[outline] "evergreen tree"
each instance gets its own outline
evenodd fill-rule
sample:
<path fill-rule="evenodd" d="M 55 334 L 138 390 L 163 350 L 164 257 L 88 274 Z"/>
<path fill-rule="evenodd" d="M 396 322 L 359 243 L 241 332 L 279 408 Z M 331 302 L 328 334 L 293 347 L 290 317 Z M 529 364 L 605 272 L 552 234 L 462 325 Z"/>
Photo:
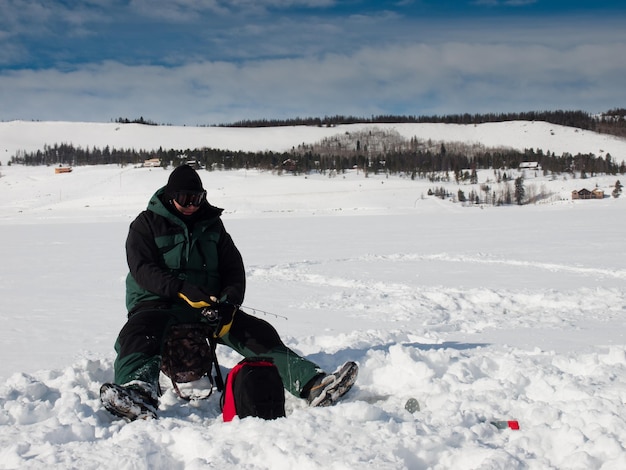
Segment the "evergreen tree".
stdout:
<path fill-rule="evenodd" d="M 504 204 L 506 204 L 508 205 L 512 204 L 512 196 L 509 185 L 508 183 L 505 183 L 504 194 Z"/>
<path fill-rule="evenodd" d="M 515 187 L 514 196 L 515 200 L 518 205 L 522 205 L 525 195 L 524 180 L 522 176 L 519 177 L 515 179 Z"/>
<path fill-rule="evenodd" d="M 470 181 L 471 184 L 475 184 L 478 183 L 478 178 L 477 173 L 475 168 L 473 168 L 471 172 Z"/>

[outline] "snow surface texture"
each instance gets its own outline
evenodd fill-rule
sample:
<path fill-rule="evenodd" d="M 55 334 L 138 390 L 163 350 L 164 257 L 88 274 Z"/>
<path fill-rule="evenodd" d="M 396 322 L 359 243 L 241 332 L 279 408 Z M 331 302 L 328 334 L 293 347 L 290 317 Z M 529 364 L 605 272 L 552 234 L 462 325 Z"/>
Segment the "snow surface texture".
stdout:
<path fill-rule="evenodd" d="M 432 183 L 400 178 L 351 173 L 331 178 L 322 175 L 278 176 L 254 171 L 200 172 L 211 202 L 226 209 L 223 220 L 243 254 L 248 274 L 247 306 L 286 316 L 288 320 L 258 313 L 277 327 L 287 344 L 331 371 L 348 359 L 360 364 L 359 381 L 341 404 L 326 409 L 309 409 L 302 400 L 287 396 L 287 418 L 269 422 L 251 418 L 222 423 L 217 394 L 205 401 L 184 403 L 168 388 L 162 398 L 158 420 L 126 423 L 109 415 L 98 402 L 99 385 L 113 378 L 113 342 L 124 321 L 125 239 L 129 222 L 145 207 L 149 196 L 166 181 L 169 171 L 143 168 L 77 167 L 72 173 L 56 175 L 51 167 L 0 166 L 0 256 L 3 266 L 0 282 L 0 379 L 0 468 L 145 469 L 619 469 L 626 468 L 626 243 L 626 196 L 598 201 L 570 201 L 571 190 L 599 186 L 608 194 L 619 176 L 553 180 L 527 172 L 526 184 L 545 185 L 558 196 L 533 206 L 467 207 L 425 196 Z M 11 125 L 19 148 L 54 127 L 46 143 L 69 142 L 78 135 L 87 142 L 104 124 L 0 123 L 0 134 Z M 618 162 L 626 156 L 626 141 L 614 140 L 610 149 L 601 135 L 571 131 L 573 135 L 585 135 L 585 148 L 609 151 Z M 237 134 L 246 145 L 278 148 L 282 130 Z M 524 145 L 558 153 L 559 130 Z M 514 142 L 523 126 L 548 126 L 542 123 L 512 123 L 497 138 Z M 220 347 L 218 352 L 224 373 L 240 359 L 232 350 Z M 518 419 L 521 430 L 499 430 L 485 421 Z M 421 409 L 412 414 L 403 408 L 408 398 L 417 397 Z M 149 139 L 138 130 L 134 148 L 147 148 Z M 186 135 L 190 128 L 158 128 L 169 133 Z M 320 135 L 305 136 L 300 128 L 299 141 L 313 143 Z M 15 131 L 27 124 L 30 137 Z M 480 183 L 494 172 L 480 172 Z"/>

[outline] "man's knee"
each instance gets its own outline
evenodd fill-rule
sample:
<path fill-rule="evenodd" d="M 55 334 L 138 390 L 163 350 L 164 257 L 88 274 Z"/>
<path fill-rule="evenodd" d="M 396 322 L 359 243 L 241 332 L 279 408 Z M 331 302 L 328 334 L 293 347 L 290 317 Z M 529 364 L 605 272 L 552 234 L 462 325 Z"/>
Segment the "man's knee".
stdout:
<path fill-rule="evenodd" d="M 243 346 L 257 354 L 262 354 L 267 352 L 278 346 L 284 346 L 276 330 L 269 322 L 247 314 L 240 310 L 235 316 L 229 335 L 231 341 L 235 340 Z"/>
<path fill-rule="evenodd" d="M 160 354 L 165 331 L 170 321 L 170 315 L 165 311 L 156 311 L 148 311 L 138 312 L 131 316 L 120 332 L 118 339 L 119 348 L 119 352 L 122 356 L 133 353 L 141 353 L 149 355 L 156 355 Z"/>

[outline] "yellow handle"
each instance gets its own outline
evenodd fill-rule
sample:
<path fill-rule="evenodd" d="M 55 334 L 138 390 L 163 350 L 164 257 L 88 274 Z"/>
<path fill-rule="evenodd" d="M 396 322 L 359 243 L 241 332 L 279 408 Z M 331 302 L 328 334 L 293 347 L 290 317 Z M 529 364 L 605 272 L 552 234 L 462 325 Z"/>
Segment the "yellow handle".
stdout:
<path fill-rule="evenodd" d="M 215 338 L 220 338 L 229 332 L 233 323 L 235 314 L 237 312 L 237 308 L 235 308 L 233 312 L 229 323 L 222 325 L 220 329 L 217 333 L 213 333 Z"/>
<path fill-rule="evenodd" d="M 195 308 L 211 307 L 210 306 L 212 305 L 207 302 L 203 300 L 199 301 L 193 301 L 191 300 L 182 293 L 178 293 L 178 296 L 184 300 L 191 306 Z"/>

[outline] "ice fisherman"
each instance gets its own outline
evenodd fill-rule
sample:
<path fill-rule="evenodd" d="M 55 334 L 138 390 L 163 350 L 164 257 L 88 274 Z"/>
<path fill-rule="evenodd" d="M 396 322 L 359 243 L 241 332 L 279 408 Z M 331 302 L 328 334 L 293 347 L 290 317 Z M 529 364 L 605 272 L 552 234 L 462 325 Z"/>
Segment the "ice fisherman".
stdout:
<path fill-rule="evenodd" d="M 126 251 L 129 270 L 126 281 L 127 322 L 120 331 L 115 344 L 114 382 L 101 385 L 101 400 L 105 408 L 114 415 L 130 420 L 157 416 L 162 345 L 171 324 L 207 321 L 200 311 L 210 306 L 218 315 L 211 325 L 217 343 L 228 346 L 245 357 L 261 356 L 270 357 L 277 366 L 286 390 L 297 397 L 303 398 L 312 406 L 331 406 L 351 388 L 357 377 L 358 365 L 348 361 L 331 374 L 324 372 L 319 366 L 294 352 L 283 343 L 275 328 L 267 321 L 245 313 L 240 307 L 244 298 L 246 279 L 242 256 L 225 228 L 221 218 L 223 210 L 210 204 L 199 174 L 190 165 L 180 165 L 172 171 L 166 185 L 156 191 L 149 201 L 147 209 L 141 212 L 131 224 L 126 242 Z"/>

